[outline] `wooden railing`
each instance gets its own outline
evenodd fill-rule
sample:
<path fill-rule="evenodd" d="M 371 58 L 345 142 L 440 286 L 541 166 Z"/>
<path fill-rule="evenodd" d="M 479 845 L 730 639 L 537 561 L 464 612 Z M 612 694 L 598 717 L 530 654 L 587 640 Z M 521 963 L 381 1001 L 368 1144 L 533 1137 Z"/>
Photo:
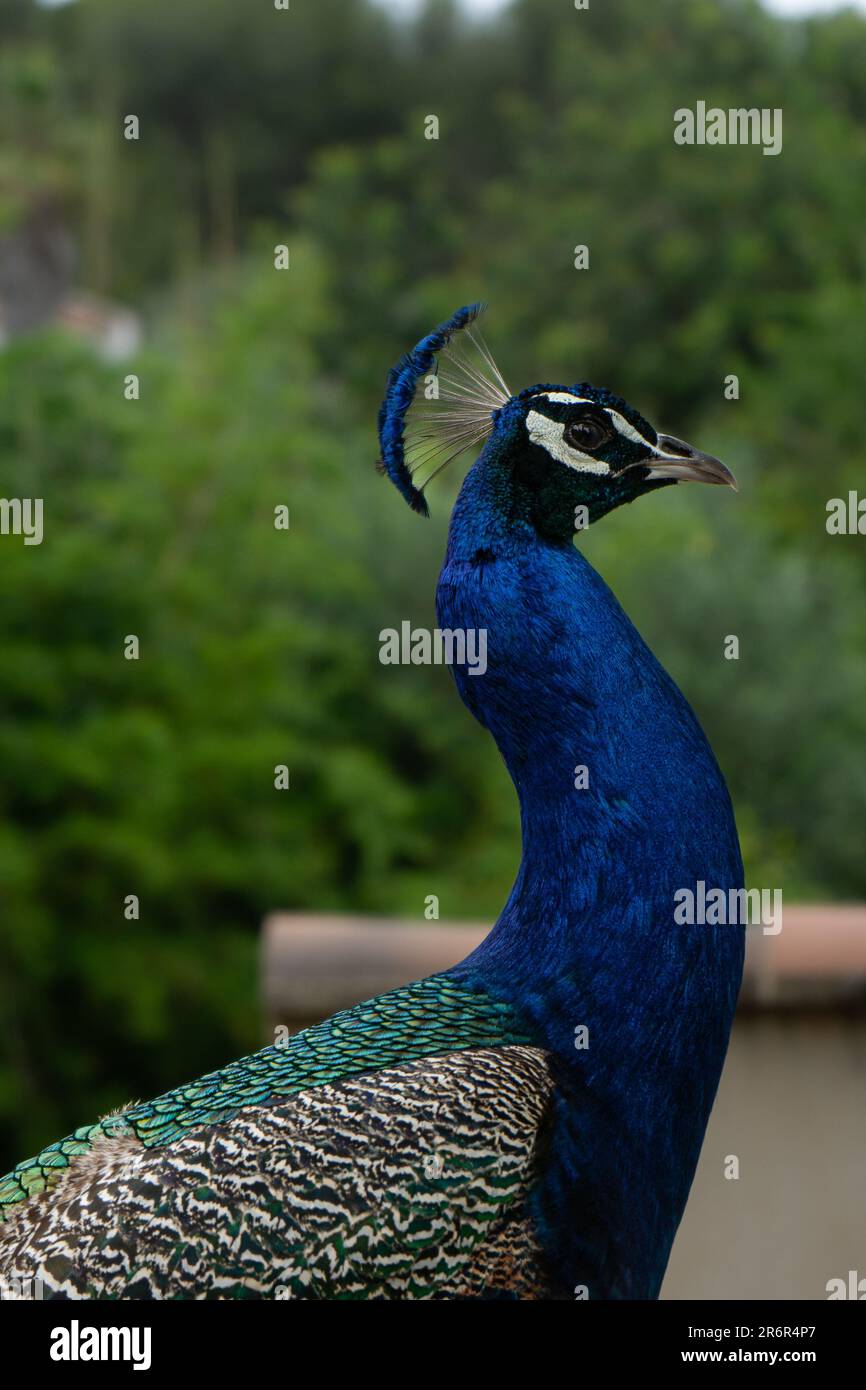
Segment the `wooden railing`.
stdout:
<path fill-rule="evenodd" d="M 268 1026 L 281 1022 L 297 1029 L 366 998 L 443 969 L 463 958 L 485 937 L 489 924 L 435 922 L 301 913 L 273 913 L 263 923 L 261 958 L 261 995 Z M 746 970 L 740 1008 L 866 1008 L 866 905 L 800 905 L 784 907 L 781 932 L 767 936 L 759 926 L 748 928 Z M 698 925 L 683 930 L 702 930 Z"/>

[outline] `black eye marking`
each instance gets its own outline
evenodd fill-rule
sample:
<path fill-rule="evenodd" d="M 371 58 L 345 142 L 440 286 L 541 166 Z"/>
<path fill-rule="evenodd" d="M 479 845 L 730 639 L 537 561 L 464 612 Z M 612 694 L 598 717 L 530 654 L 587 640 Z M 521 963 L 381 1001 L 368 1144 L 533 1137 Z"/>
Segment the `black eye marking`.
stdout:
<path fill-rule="evenodd" d="M 565 443 L 583 452 L 592 452 L 598 449 L 610 439 L 613 431 L 606 418 L 586 415 L 566 426 L 563 435 Z"/>

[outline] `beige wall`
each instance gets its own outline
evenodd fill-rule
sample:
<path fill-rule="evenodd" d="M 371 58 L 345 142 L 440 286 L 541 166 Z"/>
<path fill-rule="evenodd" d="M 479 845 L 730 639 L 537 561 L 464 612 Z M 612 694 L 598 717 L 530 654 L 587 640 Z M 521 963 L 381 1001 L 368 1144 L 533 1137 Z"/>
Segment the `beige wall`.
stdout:
<path fill-rule="evenodd" d="M 749 1013 L 739 1016 L 690 1200 L 672 1254 L 661 1297 L 669 1299 L 825 1299 L 827 1279 L 846 1276 L 852 1268 L 866 1278 L 866 1020 L 836 1016 Z M 723 1171 L 726 1154 L 740 1157 L 739 1180 L 726 1180 Z"/>

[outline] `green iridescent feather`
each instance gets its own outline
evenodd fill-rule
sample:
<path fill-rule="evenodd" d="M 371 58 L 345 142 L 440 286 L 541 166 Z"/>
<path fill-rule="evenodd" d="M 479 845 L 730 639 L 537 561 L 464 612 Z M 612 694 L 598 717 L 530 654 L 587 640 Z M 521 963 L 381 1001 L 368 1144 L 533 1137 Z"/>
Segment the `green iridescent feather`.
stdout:
<path fill-rule="evenodd" d="M 14 1204 L 43 1190 L 75 1156 L 85 1153 L 102 1137 L 133 1136 L 148 1148 L 169 1144 L 195 1128 L 226 1122 L 247 1106 L 262 1106 L 301 1091 L 419 1057 L 440 1055 L 462 1049 L 528 1043 L 532 1041 L 508 1006 L 456 982 L 446 975 L 436 975 L 360 1004 L 288 1039 L 284 1046 L 273 1045 L 188 1084 L 83 1127 L 20 1164 L 0 1181 L 0 1215 Z"/>

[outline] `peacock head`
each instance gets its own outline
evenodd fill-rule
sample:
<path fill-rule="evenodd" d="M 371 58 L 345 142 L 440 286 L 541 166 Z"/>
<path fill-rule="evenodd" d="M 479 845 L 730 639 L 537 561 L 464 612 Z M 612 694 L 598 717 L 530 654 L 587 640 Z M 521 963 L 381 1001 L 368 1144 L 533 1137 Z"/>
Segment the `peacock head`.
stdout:
<path fill-rule="evenodd" d="M 452 459 L 486 440 L 485 453 L 506 483 L 511 506 L 520 508 L 539 529 L 554 535 L 573 534 L 578 509 L 584 509 L 578 525 L 591 523 L 620 505 L 659 488 L 687 481 L 737 486 L 726 465 L 670 434 L 659 434 L 633 407 L 608 390 L 583 383 L 572 386 L 539 384 L 512 395 L 475 325 L 481 305 L 463 307 L 425 338 L 392 369 L 379 417 L 381 466 L 415 510 L 428 514 L 424 488 Z M 414 480 L 419 469 L 426 475 L 419 483 Z"/>

